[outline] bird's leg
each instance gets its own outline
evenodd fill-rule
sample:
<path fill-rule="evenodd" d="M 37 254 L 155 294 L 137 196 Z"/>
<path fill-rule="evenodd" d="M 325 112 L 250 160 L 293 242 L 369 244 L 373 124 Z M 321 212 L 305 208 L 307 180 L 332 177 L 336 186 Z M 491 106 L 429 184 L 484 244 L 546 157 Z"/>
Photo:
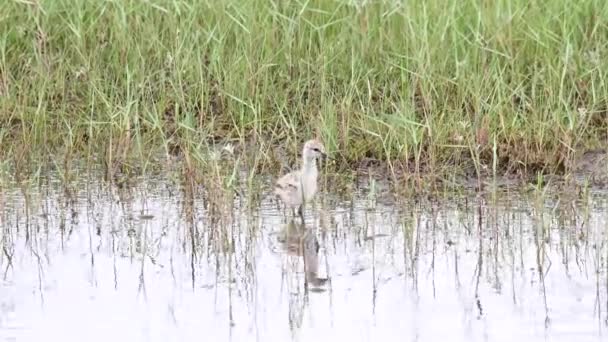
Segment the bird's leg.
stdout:
<path fill-rule="evenodd" d="M 303 207 L 304 205 L 303 204 L 299 206 L 298 212 L 301 219 L 303 226 L 305 223 L 303 211 Z"/>

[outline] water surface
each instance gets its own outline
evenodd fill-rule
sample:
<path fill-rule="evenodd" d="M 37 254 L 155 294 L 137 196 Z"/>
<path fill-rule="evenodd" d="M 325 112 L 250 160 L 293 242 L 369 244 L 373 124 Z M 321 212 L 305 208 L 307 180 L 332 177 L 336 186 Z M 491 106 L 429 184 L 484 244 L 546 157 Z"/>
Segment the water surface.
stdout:
<path fill-rule="evenodd" d="M 66 188 L 53 177 L 39 187 L 7 187 L 0 194 L 2 252 L 0 258 L 0 338 L 9 341 L 250 341 L 514 341 L 599 341 L 604 337 L 608 312 L 608 285 L 606 233 L 608 229 L 608 193 L 600 191 L 566 192 L 562 195 L 514 189 L 478 194 L 384 199 L 374 195 L 365 184 L 352 193 L 335 197 L 322 193 L 307 212 L 304 227 L 268 195 L 250 196 L 243 190 L 233 193 L 211 191 L 200 185 L 192 192 L 168 180 L 143 179 L 132 187 L 112 187 L 95 178 Z"/>

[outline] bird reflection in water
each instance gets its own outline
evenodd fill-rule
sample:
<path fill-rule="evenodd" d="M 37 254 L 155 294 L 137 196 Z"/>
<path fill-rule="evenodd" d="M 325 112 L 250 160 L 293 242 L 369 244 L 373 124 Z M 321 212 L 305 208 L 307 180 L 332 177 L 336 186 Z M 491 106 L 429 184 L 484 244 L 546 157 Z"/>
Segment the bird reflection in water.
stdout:
<path fill-rule="evenodd" d="M 308 303 L 308 292 L 323 292 L 326 290 L 324 285 L 328 282 L 329 278 L 323 278 L 319 277 L 319 242 L 313 230 L 307 228 L 301 223 L 292 220 L 286 224 L 278 239 L 287 255 L 298 259 L 302 257 L 304 265 L 304 287 L 303 292 L 297 282 L 295 287 L 290 286 L 289 301 L 289 324 L 291 332 L 295 334 L 297 329 L 301 327 L 303 320 L 305 309 Z"/>
<path fill-rule="evenodd" d="M 302 257 L 304 262 L 305 286 L 309 285 L 318 291 L 320 291 L 319 287 L 325 285 L 329 278 L 321 278 L 318 276 L 319 264 L 319 250 L 320 248 L 318 240 L 315 234 L 311 229 L 307 229 L 304 225 L 293 220 L 291 220 L 285 227 L 278 239 L 283 246 L 288 255 Z"/>

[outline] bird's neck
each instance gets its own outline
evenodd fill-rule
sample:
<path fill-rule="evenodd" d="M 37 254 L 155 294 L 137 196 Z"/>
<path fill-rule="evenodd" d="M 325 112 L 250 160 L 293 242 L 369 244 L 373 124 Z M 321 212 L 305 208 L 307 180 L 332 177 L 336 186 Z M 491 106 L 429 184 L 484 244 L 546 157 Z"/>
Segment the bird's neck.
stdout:
<path fill-rule="evenodd" d="M 304 158 L 303 161 L 303 165 L 302 167 L 303 173 L 308 174 L 309 174 L 313 173 L 317 171 L 316 160 L 315 158 Z"/>

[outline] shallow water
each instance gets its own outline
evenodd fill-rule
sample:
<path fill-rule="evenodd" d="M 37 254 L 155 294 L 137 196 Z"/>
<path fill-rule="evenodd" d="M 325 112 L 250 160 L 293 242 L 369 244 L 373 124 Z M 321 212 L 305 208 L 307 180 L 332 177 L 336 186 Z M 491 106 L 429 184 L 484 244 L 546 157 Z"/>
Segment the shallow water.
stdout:
<path fill-rule="evenodd" d="M 308 209 L 304 228 L 296 223 L 268 196 L 253 204 L 243 191 L 240 196 L 208 193 L 200 185 L 192 196 L 167 180 L 145 179 L 131 189 L 112 188 L 97 180 L 74 185 L 68 193 L 56 179 L 36 188 L 5 187 L 0 196 L 2 247 L 0 259 L 0 340 L 15 341 L 198 341 L 202 340 L 317 341 L 514 341 L 598 341 L 605 338 L 608 301 L 607 265 L 608 193 L 597 191 L 584 194 L 544 195 L 534 191 L 502 191 L 482 195 L 466 194 L 440 199 L 378 199 L 363 189 L 339 198 L 320 194 L 313 209 Z"/>

